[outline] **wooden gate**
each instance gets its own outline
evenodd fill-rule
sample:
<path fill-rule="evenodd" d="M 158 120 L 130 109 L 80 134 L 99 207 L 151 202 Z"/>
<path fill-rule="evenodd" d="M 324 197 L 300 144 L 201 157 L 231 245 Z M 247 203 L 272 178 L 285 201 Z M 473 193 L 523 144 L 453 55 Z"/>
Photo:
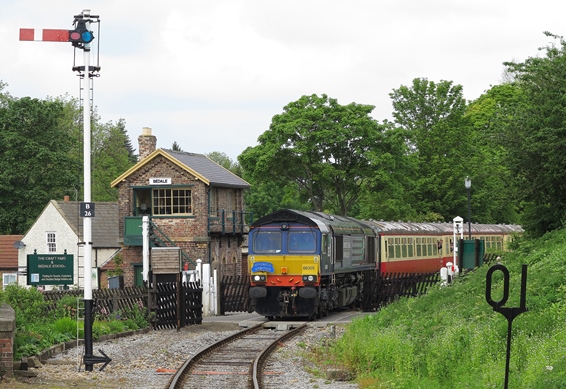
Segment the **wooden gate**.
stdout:
<path fill-rule="evenodd" d="M 379 271 L 369 271 L 364 272 L 363 295 L 361 303 L 361 309 L 365 311 L 374 311 L 401 297 L 413 297 L 425 293 L 428 287 L 439 282 L 440 278 L 439 272 L 415 274 L 411 273 L 392 273 L 380 274 Z"/>
<path fill-rule="evenodd" d="M 165 282 L 160 283 L 156 283 L 156 287 L 150 291 L 150 298 L 151 302 L 150 309 L 154 315 L 151 321 L 153 329 L 179 329 L 187 325 L 202 323 L 202 289 L 197 283 Z"/>
<path fill-rule="evenodd" d="M 226 312 L 249 312 L 250 304 L 248 293 L 250 285 L 249 276 L 223 276 L 220 285 L 220 314 L 224 316 Z"/>

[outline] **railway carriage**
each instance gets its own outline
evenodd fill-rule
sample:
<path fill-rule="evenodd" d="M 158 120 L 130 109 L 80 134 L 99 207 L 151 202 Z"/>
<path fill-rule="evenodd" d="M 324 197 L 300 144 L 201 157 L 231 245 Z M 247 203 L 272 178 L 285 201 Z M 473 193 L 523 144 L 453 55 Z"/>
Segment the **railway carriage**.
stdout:
<path fill-rule="evenodd" d="M 248 267 L 251 285 L 249 292 L 252 310 L 266 317 L 322 316 L 337 307 L 351 306 L 361 297 L 364 271 L 377 269 L 381 272 L 427 273 L 437 271 L 453 258 L 453 225 L 449 223 L 413 223 L 358 220 L 352 218 L 322 213 L 284 209 L 259 219 L 251 225 L 249 237 Z M 472 238 L 485 239 L 487 248 L 503 249 L 513 234 L 523 232 L 519 226 L 478 225 L 474 224 Z"/>

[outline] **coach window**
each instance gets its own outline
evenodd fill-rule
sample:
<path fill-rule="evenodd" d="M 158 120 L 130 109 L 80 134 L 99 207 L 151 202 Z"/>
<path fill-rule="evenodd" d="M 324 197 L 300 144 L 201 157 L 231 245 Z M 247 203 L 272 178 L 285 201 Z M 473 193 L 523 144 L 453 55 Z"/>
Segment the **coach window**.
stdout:
<path fill-rule="evenodd" d="M 400 238 L 395 238 L 395 258 L 401 258 L 401 251 L 400 242 Z"/>
<path fill-rule="evenodd" d="M 433 249 L 432 238 L 425 238 L 427 239 L 428 255 L 428 256 L 432 256 L 433 254 Z"/>
<path fill-rule="evenodd" d="M 402 257 L 405 258 L 407 257 L 407 238 L 401 238 L 402 246 L 401 245 L 402 253 Z"/>
<path fill-rule="evenodd" d="M 392 259 L 393 257 L 394 259 L 394 251 L 393 238 L 389 238 L 386 242 L 386 245 L 388 253 L 388 258 Z"/>
<path fill-rule="evenodd" d="M 413 257 L 414 256 L 413 249 L 413 238 L 407 238 L 408 242 L 408 255 L 409 257 Z"/>

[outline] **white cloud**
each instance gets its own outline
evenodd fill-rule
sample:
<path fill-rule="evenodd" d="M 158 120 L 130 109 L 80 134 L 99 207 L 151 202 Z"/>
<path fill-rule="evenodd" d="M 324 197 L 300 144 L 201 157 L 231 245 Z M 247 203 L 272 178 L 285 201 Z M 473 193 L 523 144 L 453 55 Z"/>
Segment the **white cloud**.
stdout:
<path fill-rule="evenodd" d="M 101 77 L 94 80 L 94 102 L 103 121 L 125 119 L 134 145 L 143 126 L 153 127 L 160 147 L 170 147 L 174 140 L 185 150 L 204 153 L 215 151 L 224 152 L 234 159 L 248 146 L 254 146 L 259 135 L 268 129 L 272 117 L 281 112 L 284 106 L 304 95 L 325 93 L 343 104 L 353 102 L 375 105 L 374 117 L 380 120 L 391 117 L 389 93 L 401 85 L 409 85 L 416 76 L 438 81 L 442 79 L 463 85 L 466 98 L 473 99 L 501 79 L 503 62 L 537 55 L 537 49 L 550 41 L 541 32 L 548 30 L 559 35 L 563 33 L 562 5 L 546 0 L 535 3 L 525 1 L 449 0 L 358 0 L 347 2 L 334 0 L 284 1 L 237 0 L 172 0 L 168 2 L 92 0 L 91 13 L 101 16 L 101 31 L 94 43 L 100 42 Z M 0 17 L 0 80 L 9 83 L 8 92 L 17 97 L 29 95 L 39 98 L 66 94 L 78 96 L 78 79 L 72 71 L 73 49 L 69 43 L 18 42 L 19 27 L 70 28 L 73 16 L 83 10 L 72 0 L 54 0 L 48 3 L 38 0 L 4 0 Z M 77 51 L 77 61 L 82 64 L 82 52 Z"/>

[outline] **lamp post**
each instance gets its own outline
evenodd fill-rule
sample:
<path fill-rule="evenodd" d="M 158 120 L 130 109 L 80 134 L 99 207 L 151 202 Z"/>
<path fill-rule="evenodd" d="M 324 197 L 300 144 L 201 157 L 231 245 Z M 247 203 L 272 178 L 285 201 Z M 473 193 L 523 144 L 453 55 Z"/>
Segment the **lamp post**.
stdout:
<path fill-rule="evenodd" d="M 471 180 L 468 175 L 467 177 L 466 175 L 465 182 L 465 187 L 467 191 L 468 203 L 468 226 L 469 238 L 471 241 L 471 215 L 470 196 L 471 184 Z"/>

